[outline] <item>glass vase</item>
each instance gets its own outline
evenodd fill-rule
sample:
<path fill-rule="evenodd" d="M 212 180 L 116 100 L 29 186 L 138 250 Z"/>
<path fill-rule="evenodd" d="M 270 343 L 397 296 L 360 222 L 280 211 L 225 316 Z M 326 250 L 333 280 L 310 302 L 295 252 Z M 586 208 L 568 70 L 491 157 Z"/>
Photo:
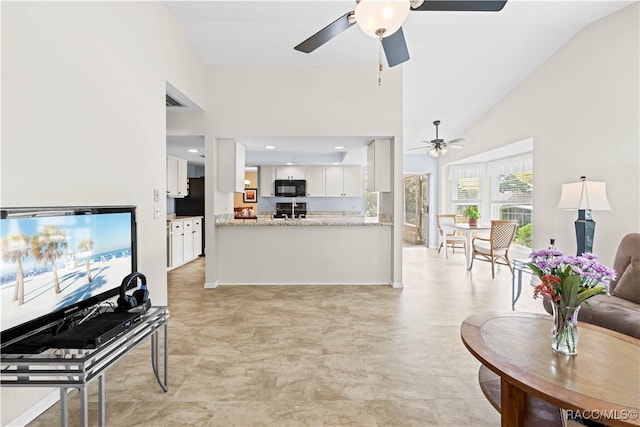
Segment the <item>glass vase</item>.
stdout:
<path fill-rule="evenodd" d="M 565 307 L 564 309 L 558 304 L 552 301 L 553 313 L 553 318 L 551 334 L 551 341 L 552 349 L 556 352 L 569 355 L 576 355 L 577 351 L 578 337 L 577 320 L 580 307 Z"/>

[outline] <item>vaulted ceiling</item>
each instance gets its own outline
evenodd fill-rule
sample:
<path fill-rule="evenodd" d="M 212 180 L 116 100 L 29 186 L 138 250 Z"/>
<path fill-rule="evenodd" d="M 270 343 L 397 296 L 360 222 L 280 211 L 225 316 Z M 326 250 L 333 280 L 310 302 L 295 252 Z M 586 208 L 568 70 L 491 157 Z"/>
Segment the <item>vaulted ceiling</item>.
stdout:
<path fill-rule="evenodd" d="M 433 120 L 441 119 L 440 138 L 451 139 L 459 136 L 497 102 L 585 26 L 634 2 L 632 1 L 596 0 L 541 0 L 535 1 L 509 0 L 501 12 L 435 12 L 411 11 L 403 27 L 411 59 L 400 66 L 403 72 L 403 125 L 405 150 L 420 146 L 420 141 L 434 139 Z M 326 1 L 299 0 L 293 1 L 175 1 L 165 2 L 168 7 L 183 23 L 206 64 L 367 64 L 377 68 L 379 42 L 367 36 L 355 25 L 310 54 L 294 51 L 294 46 L 355 7 L 355 2 L 342 0 Z"/>

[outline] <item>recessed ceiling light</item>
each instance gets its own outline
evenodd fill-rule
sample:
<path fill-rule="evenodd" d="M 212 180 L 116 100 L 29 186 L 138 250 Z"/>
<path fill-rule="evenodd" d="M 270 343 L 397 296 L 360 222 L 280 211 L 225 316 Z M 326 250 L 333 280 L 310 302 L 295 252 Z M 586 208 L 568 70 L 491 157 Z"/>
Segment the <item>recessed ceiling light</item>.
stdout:
<path fill-rule="evenodd" d="M 267 145 L 263 148 L 271 150 L 275 149 L 275 146 L 271 145 Z"/>
<path fill-rule="evenodd" d="M 332 162 L 332 165 L 339 165 L 339 163 L 337 162 Z"/>
<path fill-rule="evenodd" d="M 188 152 L 193 153 L 198 153 L 198 150 L 196 149 L 188 149 Z"/>
<path fill-rule="evenodd" d="M 344 146 L 334 146 L 334 149 L 339 150 L 341 150 L 345 148 Z"/>
<path fill-rule="evenodd" d="M 293 163 L 291 162 L 287 162 L 284 164 L 289 165 L 293 165 Z"/>

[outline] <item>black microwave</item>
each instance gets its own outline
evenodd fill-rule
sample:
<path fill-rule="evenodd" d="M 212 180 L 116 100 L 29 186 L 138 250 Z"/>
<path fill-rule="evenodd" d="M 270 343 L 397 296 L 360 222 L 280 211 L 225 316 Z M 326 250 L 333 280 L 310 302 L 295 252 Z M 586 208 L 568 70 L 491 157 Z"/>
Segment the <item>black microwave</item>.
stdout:
<path fill-rule="evenodd" d="M 275 180 L 275 196 L 286 197 L 302 197 L 306 196 L 306 180 Z"/>

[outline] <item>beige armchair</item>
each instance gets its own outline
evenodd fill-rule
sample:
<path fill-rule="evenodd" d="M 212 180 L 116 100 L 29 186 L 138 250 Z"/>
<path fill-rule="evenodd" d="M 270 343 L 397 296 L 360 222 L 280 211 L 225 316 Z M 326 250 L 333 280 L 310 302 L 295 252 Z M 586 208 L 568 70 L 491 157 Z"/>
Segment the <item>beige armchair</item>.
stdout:
<path fill-rule="evenodd" d="M 457 219 L 456 215 L 450 214 L 437 214 L 436 216 L 438 229 L 440 238 L 440 244 L 438 250 L 438 254 L 439 254 L 444 245 L 445 253 L 445 257 L 447 257 L 447 248 L 451 246 L 454 254 L 456 248 L 461 248 L 466 251 L 466 237 L 457 235 L 454 230 L 446 229 L 445 225 L 449 224 L 453 225 L 457 223 Z"/>
<path fill-rule="evenodd" d="M 492 220 L 489 239 L 478 237 L 473 238 L 472 243 L 472 248 L 471 269 L 475 259 L 483 261 L 491 262 L 492 274 L 492 278 L 495 278 L 495 264 L 507 265 L 512 272 L 511 262 L 508 257 L 508 252 L 511 244 L 515 237 L 518 222 L 509 220 Z"/>

